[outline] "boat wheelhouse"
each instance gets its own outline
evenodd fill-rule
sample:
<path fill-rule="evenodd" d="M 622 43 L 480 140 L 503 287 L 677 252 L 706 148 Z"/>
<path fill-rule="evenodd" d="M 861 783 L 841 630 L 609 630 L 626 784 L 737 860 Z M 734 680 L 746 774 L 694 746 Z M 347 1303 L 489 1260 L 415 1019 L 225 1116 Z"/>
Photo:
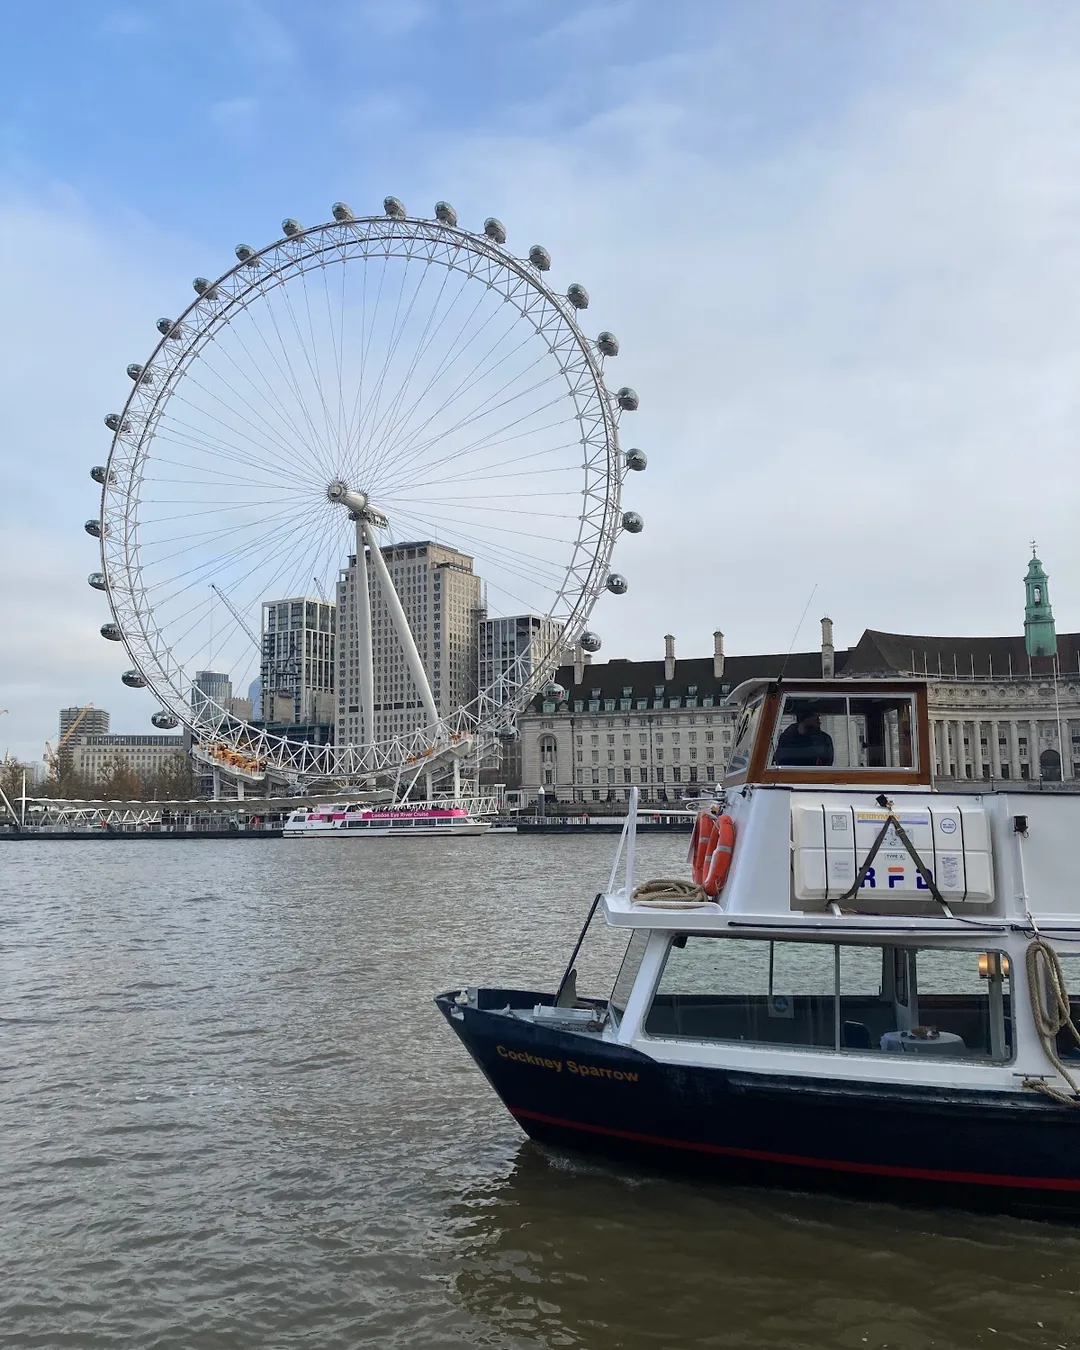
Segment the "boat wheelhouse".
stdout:
<path fill-rule="evenodd" d="M 285 838 L 405 838 L 473 836 L 486 833 L 491 827 L 491 819 L 477 816 L 461 805 L 435 806 L 392 806 L 372 807 L 356 804 L 328 803 L 292 811 L 282 831 Z"/>
<path fill-rule="evenodd" d="M 1080 796 L 1062 793 L 938 793 L 932 783 L 925 683 L 913 680 L 761 681 L 734 690 L 740 715 L 728 771 L 711 808 L 700 816 L 691 850 L 695 877 L 637 881 L 633 801 L 610 881 L 591 909 L 627 937 L 621 968 L 607 997 L 578 997 L 575 964 L 588 923 L 556 992 L 474 988 L 443 994 L 437 1003 L 512 1114 L 530 1135 L 553 1143 L 708 1169 L 740 1181 L 828 1187 L 1006 1209 L 1080 1211 L 1080 1031 L 1080 901 L 1074 881 Z"/>

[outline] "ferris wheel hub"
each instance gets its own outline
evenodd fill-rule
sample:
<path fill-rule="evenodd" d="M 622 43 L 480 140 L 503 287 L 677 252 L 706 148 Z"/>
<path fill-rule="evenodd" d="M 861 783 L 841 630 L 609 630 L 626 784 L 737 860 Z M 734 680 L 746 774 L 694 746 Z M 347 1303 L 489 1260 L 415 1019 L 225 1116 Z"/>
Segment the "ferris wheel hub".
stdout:
<path fill-rule="evenodd" d="M 346 506 L 352 519 L 365 521 L 378 528 L 388 528 L 389 522 L 387 515 L 371 504 L 368 494 L 351 490 L 343 480 L 335 480 L 327 488 L 327 497 L 330 502 Z"/>

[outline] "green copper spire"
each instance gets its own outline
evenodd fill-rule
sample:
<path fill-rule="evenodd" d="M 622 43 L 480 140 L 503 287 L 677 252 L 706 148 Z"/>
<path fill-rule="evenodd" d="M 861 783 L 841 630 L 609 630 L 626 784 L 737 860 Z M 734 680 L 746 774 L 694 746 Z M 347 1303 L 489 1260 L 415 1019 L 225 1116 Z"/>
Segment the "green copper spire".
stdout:
<path fill-rule="evenodd" d="M 1056 656 L 1057 649 L 1055 625 L 1048 592 L 1048 578 L 1036 553 L 1033 541 L 1031 558 L 1025 579 L 1026 597 L 1025 620 L 1025 640 L 1027 653 L 1030 658 Z"/>

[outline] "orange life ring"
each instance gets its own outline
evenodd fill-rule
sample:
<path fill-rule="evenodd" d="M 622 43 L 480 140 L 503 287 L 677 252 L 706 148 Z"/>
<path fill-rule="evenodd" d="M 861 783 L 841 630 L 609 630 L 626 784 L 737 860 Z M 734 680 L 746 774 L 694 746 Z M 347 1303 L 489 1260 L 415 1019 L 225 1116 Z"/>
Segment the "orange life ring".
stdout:
<path fill-rule="evenodd" d="M 716 834 L 716 817 L 713 812 L 703 811 L 698 814 L 695 822 L 690 849 L 693 882 L 698 885 L 703 885 L 708 860 Z"/>
<path fill-rule="evenodd" d="M 725 813 L 717 820 L 714 838 L 707 862 L 704 881 L 700 883 L 708 896 L 715 898 L 723 887 L 730 867 L 735 840 L 735 829 L 733 819 Z"/>

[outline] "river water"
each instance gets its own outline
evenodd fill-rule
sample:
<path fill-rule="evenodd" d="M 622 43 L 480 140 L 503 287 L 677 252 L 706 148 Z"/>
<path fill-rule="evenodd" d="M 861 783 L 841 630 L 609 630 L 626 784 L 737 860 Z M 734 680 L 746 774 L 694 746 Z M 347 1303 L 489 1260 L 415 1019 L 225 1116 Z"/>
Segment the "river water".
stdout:
<path fill-rule="evenodd" d="M 436 1011 L 431 995 L 469 982 L 553 987 L 593 894 L 605 881 L 614 839 L 497 836 L 451 841 L 296 841 L 0 843 L 0 1343 L 8 1350 L 36 1347 L 266 1350 L 293 1347 L 768 1347 L 778 1350 L 1080 1347 L 1080 1229 L 659 1179 L 545 1150 L 525 1140 Z M 686 838 L 656 835 L 639 840 L 640 876 L 682 871 Z M 615 951 L 602 943 L 579 987 L 593 993 Z"/>

